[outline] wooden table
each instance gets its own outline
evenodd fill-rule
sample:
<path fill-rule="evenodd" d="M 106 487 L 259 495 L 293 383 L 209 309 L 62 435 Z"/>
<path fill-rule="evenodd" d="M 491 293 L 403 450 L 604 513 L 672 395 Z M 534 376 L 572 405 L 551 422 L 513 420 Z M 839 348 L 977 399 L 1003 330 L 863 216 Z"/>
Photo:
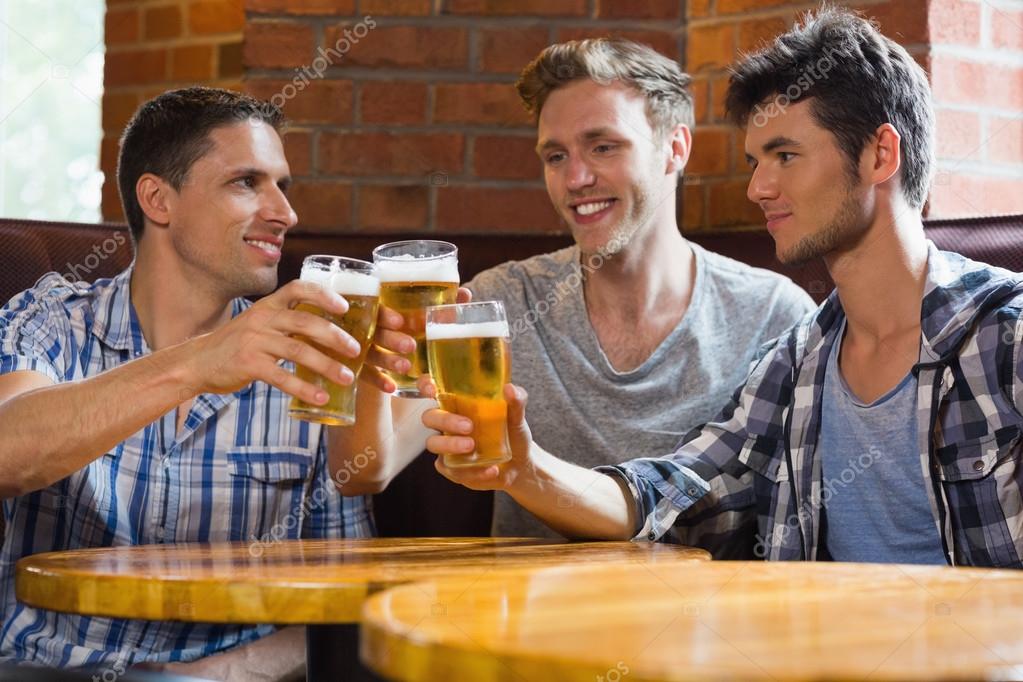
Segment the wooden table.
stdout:
<path fill-rule="evenodd" d="M 642 567 L 610 565 L 493 572 L 474 580 L 458 580 L 399 587 L 369 599 L 363 614 L 362 661 L 387 678 L 412 682 L 422 680 L 632 682 L 752 679 L 791 680 L 855 680 L 1021 679 L 1023 658 L 1023 572 L 939 567 L 822 563 L 713 562 L 674 566 L 655 564 Z"/>
<path fill-rule="evenodd" d="M 313 540 L 284 541 L 272 544 L 246 543 L 163 545 L 86 549 L 35 555 L 21 559 L 16 568 L 16 597 L 29 605 L 59 611 L 124 618 L 197 622 L 311 624 L 307 632 L 309 679 L 337 679 L 337 670 L 351 669 L 357 660 L 357 626 L 364 601 L 375 592 L 410 581 L 459 577 L 471 582 L 483 578 L 497 567 L 615 563 L 637 568 L 706 560 L 710 557 L 703 550 L 630 542 L 565 544 L 547 540 L 472 538 L 421 538 L 415 539 Z"/>

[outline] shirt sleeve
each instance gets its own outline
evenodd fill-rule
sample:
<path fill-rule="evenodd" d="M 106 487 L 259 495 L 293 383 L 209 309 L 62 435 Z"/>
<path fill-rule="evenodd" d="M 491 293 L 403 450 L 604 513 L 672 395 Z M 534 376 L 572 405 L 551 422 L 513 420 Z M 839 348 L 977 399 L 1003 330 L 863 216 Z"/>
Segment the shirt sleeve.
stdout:
<path fill-rule="evenodd" d="M 26 370 L 39 372 L 47 376 L 57 384 L 70 379 L 72 335 L 70 320 L 67 310 L 38 285 L 37 287 L 23 292 L 12 299 L 0 311 L 0 374 Z"/>
<path fill-rule="evenodd" d="M 784 436 L 782 416 L 791 365 L 785 337 L 755 361 L 745 383 L 735 391 L 730 402 L 713 421 L 689 431 L 672 454 L 658 458 L 642 458 L 596 469 L 623 481 L 633 496 L 638 521 L 634 540 L 660 540 L 706 548 L 717 558 L 752 558 L 756 528 L 756 501 L 752 485 L 752 472 L 738 458 L 748 440 L 766 434 L 780 439 Z"/>
<path fill-rule="evenodd" d="M 329 472 L 326 443 L 326 428 L 322 428 L 310 493 L 309 512 L 303 525 L 302 538 L 328 539 L 372 537 L 377 534 L 372 515 L 371 497 L 365 496 L 346 497 L 341 495 Z"/>

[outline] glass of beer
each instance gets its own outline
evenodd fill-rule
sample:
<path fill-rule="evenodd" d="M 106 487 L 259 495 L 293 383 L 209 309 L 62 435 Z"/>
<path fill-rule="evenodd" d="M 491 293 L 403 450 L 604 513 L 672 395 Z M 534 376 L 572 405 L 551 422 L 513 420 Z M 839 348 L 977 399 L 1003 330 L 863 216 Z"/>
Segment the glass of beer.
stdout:
<path fill-rule="evenodd" d="M 432 307 L 427 310 L 426 334 L 431 374 L 438 390 L 438 398 L 442 409 L 470 418 L 474 424 L 472 436 L 476 444 L 475 452 L 468 454 L 444 454 L 443 463 L 449 467 L 486 466 L 508 461 L 511 457 L 507 426 L 507 403 L 503 396 L 503 388 L 510 378 L 511 362 L 509 344 L 509 327 L 502 302 L 481 302 Z"/>
<path fill-rule="evenodd" d="M 411 361 L 412 366 L 408 373 L 386 372 L 397 386 L 395 395 L 408 398 L 422 398 L 416 384 L 418 376 L 429 372 L 425 336 L 425 312 L 427 307 L 455 303 L 459 281 L 456 246 L 448 242 L 429 240 L 408 240 L 381 245 L 374 250 L 373 257 L 381 284 L 381 303 L 404 315 L 405 323 L 402 331 L 415 339 L 417 346 L 415 351 L 406 357 Z"/>
<path fill-rule="evenodd" d="M 375 273 L 375 266 L 370 262 L 337 256 L 314 255 L 304 259 L 300 280 L 318 284 L 343 296 L 349 304 L 348 310 L 341 318 L 309 303 L 301 303 L 294 308 L 325 318 L 351 335 L 362 346 L 358 358 L 351 358 L 305 337 L 298 337 L 333 359 L 347 366 L 356 377 L 356 381 L 347 386 L 340 385 L 304 366 L 296 364 L 296 376 L 324 390 L 330 397 L 325 405 L 313 405 L 297 398 L 291 400 L 289 415 L 294 418 L 331 425 L 346 426 L 355 423 L 356 389 L 358 376 L 367 355 L 376 326 L 380 289 L 380 283 Z"/>

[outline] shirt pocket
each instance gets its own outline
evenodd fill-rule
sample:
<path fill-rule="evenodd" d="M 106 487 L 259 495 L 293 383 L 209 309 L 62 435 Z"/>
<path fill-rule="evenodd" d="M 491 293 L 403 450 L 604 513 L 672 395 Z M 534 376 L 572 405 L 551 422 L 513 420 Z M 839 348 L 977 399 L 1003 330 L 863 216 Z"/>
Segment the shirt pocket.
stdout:
<path fill-rule="evenodd" d="M 229 513 L 231 520 L 229 535 L 231 540 L 270 542 L 300 537 L 304 520 L 309 511 L 308 499 L 313 468 L 313 455 L 303 448 L 251 446 L 235 448 L 228 452 Z"/>
<path fill-rule="evenodd" d="M 1004 427 L 983 437 L 945 445 L 936 449 L 932 468 L 945 493 L 956 546 L 956 561 L 961 564 L 1006 567 L 1023 567 L 1020 560 L 1023 555 L 1023 531 L 1013 519 L 1018 516 L 1023 486 L 1023 470 L 1020 466 L 1021 440 L 1019 426 Z"/>

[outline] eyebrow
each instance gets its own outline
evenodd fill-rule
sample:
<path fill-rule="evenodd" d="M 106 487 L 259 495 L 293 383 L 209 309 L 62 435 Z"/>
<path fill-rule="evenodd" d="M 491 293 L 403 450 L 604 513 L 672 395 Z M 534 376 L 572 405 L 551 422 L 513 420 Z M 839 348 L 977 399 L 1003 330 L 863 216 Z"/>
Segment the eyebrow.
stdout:
<path fill-rule="evenodd" d="M 606 137 L 619 137 L 612 128 L 605 127 L 591 129 L 586 131 L 582 134 L 582 138 L 585 142 Z M 548 139 L 539 144 L 536 148 L 536 154 L 541 155 L 545 151 L 551 148 L 563 147 L 564 145 L 556 140 Z"/>
<path fill-rule="evenodd" d="M 783 136 L 776 136 L 768 141 L 762 146 L 762 150 L 765 154 L 773 151 L 781 147 L 801 147 L 800 143 L 794 139 Z M 750 154 L 746 152 L 745 157 L 747 163 L 752 164 L 757 160 Z"/>

